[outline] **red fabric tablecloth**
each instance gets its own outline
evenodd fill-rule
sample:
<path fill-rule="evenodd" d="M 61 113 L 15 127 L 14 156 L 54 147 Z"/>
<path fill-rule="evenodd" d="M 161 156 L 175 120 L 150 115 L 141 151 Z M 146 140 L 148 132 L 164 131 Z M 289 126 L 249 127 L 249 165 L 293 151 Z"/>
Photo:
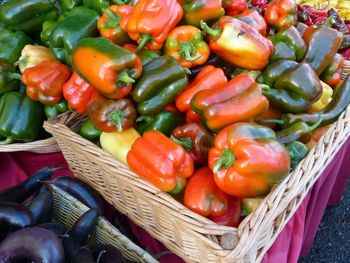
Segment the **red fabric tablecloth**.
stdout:
<path fill-rule="evenodd" d="M 326 206 L 338 204 L 350 175 L 349 171 L 350 161 L 350 139 L 347 142 L 338 153 L 308 194 L 297 211 L 277 238 L 273 245 L 265 255 L 262 262 L 267 263 L 284 262 L 292 263 L 297 262 L 299 256 L 307 255 L 312 243 Z M 0 153 L 0 190 L 4 189 L 13 185 L 17 184 L 38 170 L 46 166 L 61 167 L 68 167 L 68 166 L 61 153 L 45 154 L 36 154 L 28 152 L 18 152 L 16 153 Z M 143 246 L 149 248 L 151 252 L 156 254 L 167 249 L 161 243 L 154 239 L 141 228 L 135 225 L 130 221 L 133 230 Z M 184 261 L 175 255 L 166 255 L 160 259 L 160 262 L 173 263 L 183 262 Z M 60 170 L 55 172 L 55 176 L 70 175 L 69 171 Z"/>

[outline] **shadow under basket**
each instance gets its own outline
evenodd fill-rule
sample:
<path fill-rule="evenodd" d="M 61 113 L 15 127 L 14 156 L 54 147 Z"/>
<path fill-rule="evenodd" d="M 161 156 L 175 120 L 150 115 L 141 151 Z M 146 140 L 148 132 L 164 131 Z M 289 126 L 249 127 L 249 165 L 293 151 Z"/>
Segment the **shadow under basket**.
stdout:
<path fill-rule="evenodd" d="M 62 122 L 59 118 L 44 123 L 44 128 L 54 136 L 74 174 L 97 190 L 105 199 L 123 213 L 187 262 L 231 262 L 260 262 L 265 253 L 271 246 L 281 231 L 300 205 L 306 195 L 350 135 L 350 105 L 303 160 L 299 164 L 283 181 L 273 187 L 272 191 L 264 199 L 257 209 L 245 218 L 237 228 L 221 226 L 189 210 L 167 193 L 160 190 L 134 173 L 124 164 L 117 160 L 104 150 L 72 131 L 69 125 Z"/>
<path fill-rule="evenodd" d="M 124 235 L 108 221 L 103 217 L 100 216 L 98 220 L 98 224 L 89 241 L 88 246 L 91 246 L 95 244 L 105 244 L 112 245 L 120 250 L 120 251 L 127 259 L 141 263 L 160 263 L 147 252 L 134 243 Z M 53 209 L 52 216 L 53 220 L 67 227 L 72 227 L 79 217 L 83 215 L 89 208 L 78 200 L 61 189 L 51 184 L 50 188 L 53 194 Z"/>

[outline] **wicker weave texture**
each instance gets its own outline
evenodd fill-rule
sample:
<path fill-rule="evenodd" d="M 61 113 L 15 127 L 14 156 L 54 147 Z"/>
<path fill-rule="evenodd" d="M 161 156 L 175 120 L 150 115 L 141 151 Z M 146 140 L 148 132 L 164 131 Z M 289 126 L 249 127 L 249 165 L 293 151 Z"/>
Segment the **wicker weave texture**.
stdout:
<path fill-rule="evenodd" d="M 88 183 L 102 194 L 105 199 L 156 238 L 165 244 L 168 248 L 188 262 L 260 262 L 263 256 L 273 243 L 288 221 L 293 215 L 310 189 L 350 135 L 350 105 L 346 110 L 332 126 L 305 158 L 287 178 L 276 186 L 255 211 L 245 218 L 238 228 L 219 226 L 207 219 L 189 210 L 166 193 L 160 190 L 141 178 L 130 170 L 127 166 L 115 159 L 111 155 L 75 133 L 62 123 L 45 122 L 44 126 L 46 130 L 54 135 L 71 169 L 75 175 Z M 223 242 L 229 236 L 229 243 Z"/>
<path fill-rule="evenodd" d="M 91 237 L 88 245 L 91 246 L 95 244 L 108 244 L 117 247 L 125 257 L 131 260 L 142 263 L 159 263 L 151 255 L 135 244 L 125 236 L 116 228 L 104 218 L 100 216 L 96 229 Z M 82 214 L 83 215 L 88 209 L 88 207 L 64 191 L 54 186 L 51 186 L 53 195 L 53 219 L 65 226 L 72 227 Z"/>

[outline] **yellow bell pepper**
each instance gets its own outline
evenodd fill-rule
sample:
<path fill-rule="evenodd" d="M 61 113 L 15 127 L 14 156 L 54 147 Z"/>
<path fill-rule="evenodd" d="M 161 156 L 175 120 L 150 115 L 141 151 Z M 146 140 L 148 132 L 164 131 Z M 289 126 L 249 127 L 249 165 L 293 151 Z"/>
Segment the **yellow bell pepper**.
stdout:
<path fill-rule="evenodd" d="M 309 112 L 316 112 L 321 110 L 326 107 L 326 106 L 332 99 L 333 91 L 331 87 L 325 83 L 321 81 L 322 86 L 323 88 L 323 92 L 321 97 L 319 100 L 312 104 L 308 111 Z"/>
<path fill-rule="evenodd" d="M 242 198 L 241 201 L 241 205 L 242 209 L 241 216 L 246 216 L 248 215 L 256 209 L 264 199 L 263 197 L 257 197 L 255 198 Z"/>
<path fill-rule="evenodd" d="M 134 143 L 137 138 L 141 137 L 139 133 L 133 128 L 128 129 L 121 132 L 112 132 L 110 133 L 102 132 L 100 136 L 100 140 L 101 148 L 105 150 L 118 160 L 124 163 L 125 164 L 127 164 L 126 158 L 127 154 L 131 148 L 132 144 Z"/>
<path fill-rule="evenodd" d="M 49 48 L 43 46 L 25 45 L 21 52 L 21 55 L 19 59 L 14 65 L 19 67 L 20 71 L 23 73 L 25 69 L 36 66 L 42 62 L 45 61 L 54 61 L 56 60 L 49 50 Z"/>

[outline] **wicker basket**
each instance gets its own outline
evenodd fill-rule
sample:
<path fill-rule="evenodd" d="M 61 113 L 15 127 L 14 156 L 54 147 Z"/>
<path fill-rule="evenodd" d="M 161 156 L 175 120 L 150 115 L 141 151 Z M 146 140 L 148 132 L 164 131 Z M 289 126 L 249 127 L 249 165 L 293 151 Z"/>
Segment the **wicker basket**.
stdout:
<path fill-rule="evenodd" d="M 346 60 L 343 66 L 343 72 L 342 77 L 344 80 L 345 76 L 347 76 L 349 73 L 350 75 L 350 61 Z"/>
<path fill-rule="evenodd" d="M 90 239 L 88 246 L 91 246 L 95 244 L 108 244 L 118 248 L 127 259 L 142 263 L 157 263 L 159 262 L 148 253 L 131 241 L 109 222 L 104 217 L 99 217 L 98 224 Z M 89 208 L 85 205 L 64 191 L 54 186 L 49 186 L 53 194 L 53 215 L 52 213 L 53 220 L 67 227 L 72 227 L 79 217 L 85 213 Z"/>
<path fill-rule="evenodd" d="M 55 138 L 53 137 L 52 137 L 47 139 L 35 141 L 27 143 L 16 143 L 5 145 L 0 145 L 0 152 L 11 152 L 24 151 L 28 151 L 36 153 L 50 153 L 59 152 L 60 150 Z M 76 131 L 80 126 L 80 123 L 76 123 L 78 115 L 76 112 L 76 114 L 72 114 L 68 112 L 66 112 L 61 115 L 59 119 L 60 122 L 68 124 L 69 123 L 74 119 L 74 123 L 78 125 L 71 125 L 72 130 Z"/>
<path fill-rule="evenodd" d="M 74 174 L 88 183 L 102 194 L 105 199 L 130 218 L 134 222 L 142 227 L 154 237 L 164 243 L 168 248 L 188 262 L 259 262 L 297 209 L 310 189 L 338 151 L 350 136 L 350 105 L 346 110 L 332 126 L 305 158 L 287 178 L 277 185 L 273 189 L 256 210 L 244 219 L 238 228 L 220 226 L 205 218 L 191 211 L 175 200 L 167 193 L 160 190 L 131 171 L 128 167 L 94 144 L 75 133 L 61 122 L 44 122 L 44 128 L 53 134 Z"/>

